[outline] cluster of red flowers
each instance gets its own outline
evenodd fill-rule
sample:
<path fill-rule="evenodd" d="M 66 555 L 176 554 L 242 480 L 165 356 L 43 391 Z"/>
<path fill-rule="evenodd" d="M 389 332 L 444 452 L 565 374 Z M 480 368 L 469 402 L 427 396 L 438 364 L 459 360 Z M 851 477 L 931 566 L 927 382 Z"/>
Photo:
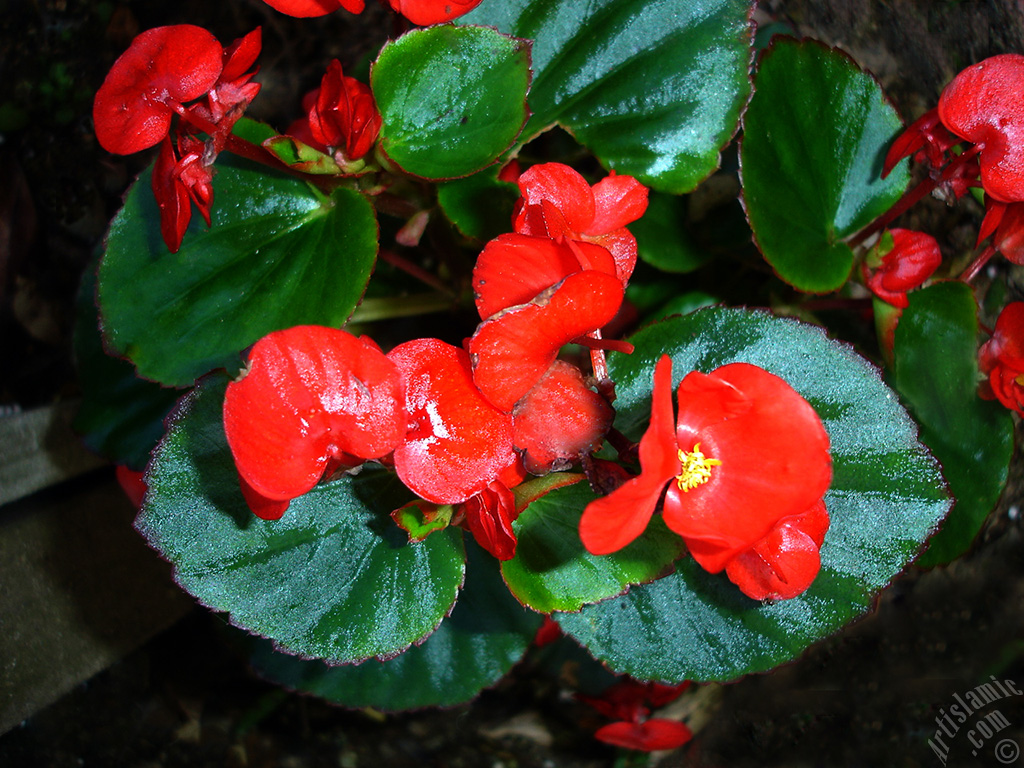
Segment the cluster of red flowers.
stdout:
<path fill-rule="evenodd" d="M 636 257 L 636 242 L 624 227 L 645 211 L 647 190 L 632 177 L 612 175 L 592 187 L 578 173 L 557 163 L 532 167 L 518 179 L 523 195 L 512 233 L 489 243 L 478 261 L 473 280 L 483 321 L 463 349 L 435 339 L 415 339 L 384 353 L 371 341 L 337 329 L 309 326 L 275 332 L 258 341 L 250 353 L 246 376 L 229 385 L 224 406 L 225 429 L 251 509 L 263 518 L 274 519 L 283 514 L 290 500 L 310 490 L 324 475 L 374 459 L 392 467 L 406 486 L 431 505 L 459 505 L 452 519 L 464 523 L 482 545 L 501 560 L 513 557 L 516 543 L 511 524 L 518 512 L 511 489 L 526 477 L 568 467 L 598 446 L 611 424 L 612 410 L 603 396 L 589 387 L 582 370 L 556 358 L 563 344 L 580 340 L 601 348 L 599 332 L 617 313 Z"/>
<path fill-rule="evenodd" d="M 252 68 L 261 48 L 261 32 L 258 28 L 225 49 L 207 30 L 187 24 L 150 29 L 136 37 L 127 51 L 115 62 L 95 97 L 93 115 L 97 140 L 108 152 L 129 154 L 162 144 L 153 170 L 152 187 L 160 209 L 162 235 L 170 250 L 176 253 L 191 218 L 191 202 L 195 204 L 209 225 L 213 194 L 211 165 L 228 143 L 233 126 L 260 90 L 260 85 L 251 81 L 257 71 Z M 181 118 L 172 131 L 174 114 Z"/>
<path fill-rule="evenodd" d="M 423 26 L 447 22 L 467 13 L 478 5 L 482 0 L 388 0 L 392 9 L 404 16 L 415 24 Z M 264 0 L 268 5 L 285 14 L 297 17 L 318 17 L 343 9 L 354 14 L 360 14 L 365 8 L 365 0 Z"/>

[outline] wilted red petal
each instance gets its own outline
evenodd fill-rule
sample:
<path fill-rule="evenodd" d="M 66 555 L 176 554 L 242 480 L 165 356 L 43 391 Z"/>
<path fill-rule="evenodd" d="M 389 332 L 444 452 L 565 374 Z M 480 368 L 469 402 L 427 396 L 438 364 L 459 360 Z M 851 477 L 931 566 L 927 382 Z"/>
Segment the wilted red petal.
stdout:
<path fill-rule="evenodd" d="M 536 475 L 566 469 L 582 456 L 597 448 L 611 424 L 614 413 L 607 401 L 596 392 L 586 387 L 579 368 L 560 360 L 555 360 L 547 372 L 516 405 L 513 411 L 514 445 L 523 452 L 523 459 L 527 470 Z"/>
<path fill-rule="evenodd" d="M 388 0 L 392 8 L 413 23 L 422 26 L 443 23 L 454 19 L 467 13 L 478 5 L 483 0 Z"/>
<path fill-rule="evenodd" d="M 309 18 L 323 16 L 342 8 L 352 13 L 357 14 L 363 12 L 365 5 L 364 0 L 263 0 L 269 5 L 278 11 L 294 17 Z"/>
<path fill-rule="evenodd" d="M 504 561 L 514 558 L 517 540 L 511 526 L 516 516 L 515 498 L 509 488 L 500 482 L 493 482 L 486 488 L 468 499 L 463 505 L 466 517 L 466 523 L 476 542 L 498 560 Z"/>
<path fill-rule="evenodd" d="M 387 355 L 398 368 L 405 387 L 405 407 L 408 414 L 408 428 L 403 440 L 394 450 L 395 468 L 402 481 L 420 497 L 438 504 L 460 503 L 486 488 L 519 459 L 512 447 L 512 417 L 496 409 L 475 387 L 467 352 L 435 339 L 418 339 L 399 345 Z"/>
<path fill-rule="evenodd" d="M 488 319 L 501 310 L 532 301 L 535 297 L 571 274 L 587 269 L 602 271 L 612 275 L 616 274 L 615 264 L 610 253 L 602 247 L 585 243 L 557 242 L 549 238 L 506 233 L 490 241 L 479 255 L 473 271 L 473 285 L 478 310 L 482 319 Z"/>
<path fill-rule="evenodd" d="M 653 514 L 666 483 L 678 473 L 680 468 L 675 441 L 671 390 L 672 376 L 671 358 L 663 356 L 657 364 L 654 375 L 651 418 L 649 426 L 639 444 L 641 474 L 628 481 L 610 494 L 591 502 L 585 509 L 580 522 L 580 537 L 587 550 L 593 554 L 600 555 L 612 553 L 626 546 L 643 532 Z"/>
<path fill-rule="evenodd" d="M 1005 211 L 996 230 L 995 243 L 996 247 L 1002 255 L 1014 264 L 1024 265 L 1024 203 L 1006 205 Z"/>
<path fill-rule="evenodd" d="M 652 718 L 639 723 L 624 721 L 611 723 L 595 731 L 595 738 L 602 742 L 628 749 L 643 751 L 654 751 L 675 749 L 692 739 L 692 731 L 684 724 L 677 721 L 659 718 Z"/>
<path fill-rule="evenodd" d="M 828 436 L 815 410 L 782 379 L 754 365 L 733 362 L 706 375 L 693 372 L 684 379 L 679 388 L 678 447 L 687 452 L 699 451 L 707 458 L 721 463 L 711 467 L 709 480 L 683 491 L 676 482 L 669 484 L 663 515 L 668 526 L 683 537 L 692 555 L 708 572 L 719 572 L 730 559 L 765 536 L 781 519 L 802 513 L 823 497 L 832 479 Z"/>
<path fill-rule="evenodd" d="M 156 145 L 168 134 L 174 110 L 172 106 L 201 97 L 213 87 L 221 73 L 223 49 L 217 40 L 206 30 L 192 25 L 176 25 L 155 28 L 142 33 L 133 40 L 130 46 L 114 64 L 97 93 L 94 101 L 93 116 L 97 140 L 107 151 L 119 154 L 130 154 Z"/>
<path fill-rule="evenodd" d="M 747 596 L 756 600 L 780 600 L 791 599 L 806 591 L 820 570 L 819 548 L 830 523 L 824 501 L 820 501 L 801 516 L 784 520 L 751 548 L 735 556 L 725 567 L 726 575 Z"/>
<path fill-rule="evenodd" d="M 614 317 L 622 301 L 623 289 L 618 279 L 611 275 L 591 270 L 570 275 L 558 285 L 541 294 L 532 303 L 511 308 L 482 323 L 469 343 L 469 351 L 473 359 L 473 375 L 478 387 L 495 406 L 508 414 L 522 396 L 526 394 L 548 369 L 563 345 L 604 325 Z"/>
<path fill-rule="evenodd" d="M 943 91 L 938 106 L 939 115 L 946 127 L 959 136 L 981 146 L 980 163 L 982 183 L 987 193 L 1001 202 L 1024 201 L 1024 56 L 1017 54 L 1004 54 L 989 58 L 962 71 Z"/>
<path fill-rule="evenodd" d="M 228 384 L 224 405 L 225 433 L 240 474 L 260 496 L 283 501 L 303 494 L 317 483 L 331 459 L 345 453 L 364 459 L 378 458 L 390 452 L 404 438 L 406 422 L 398 370 L 370 340 L 357 338 L 342 330 L 317 326 L 301 326 L 268 334 L 254 345 L 249 357 L 249 369 L 243 379 Z"/>

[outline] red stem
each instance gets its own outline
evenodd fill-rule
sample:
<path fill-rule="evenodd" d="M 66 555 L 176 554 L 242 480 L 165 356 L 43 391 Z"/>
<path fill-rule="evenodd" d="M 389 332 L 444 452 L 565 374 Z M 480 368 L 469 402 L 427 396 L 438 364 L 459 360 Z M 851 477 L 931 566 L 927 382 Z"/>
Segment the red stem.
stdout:
<path fill-rule="evenodd" d="M 984 249 L 964 271 L 960 276 L 959 280 L 965 283 L 970 283 L 996 252 L 995 246 L 991 244 Z"/>
<path fill-rule="evenodd" d="M 422 268 L 393 252 L 385 249 L 380 249 L 378 255 L 381 260 L 408 274 L 429 286 L 447 295 L 452 295 L 451 289 L 435 276 Z"/>

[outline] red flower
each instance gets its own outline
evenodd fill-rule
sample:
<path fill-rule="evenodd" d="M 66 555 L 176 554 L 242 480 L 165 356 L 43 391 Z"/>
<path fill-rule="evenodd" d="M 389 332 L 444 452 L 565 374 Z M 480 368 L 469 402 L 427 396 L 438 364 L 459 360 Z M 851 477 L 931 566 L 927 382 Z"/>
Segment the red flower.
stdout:
<path fill-rule="evenodd" d="M 902 132 L 888 150 L 883 166 L 882 178 L 886 177 L 900 160 L 913 155 L 918 162 L 925 162 L 934 167 L 940 167 L 946 163 L 946 154 L 958 141 L 957 137 L 942 125 L 937 109 L 932 109 L 924 114 Z"/>
<path fill-rule="evenodd" d="M 997 399 L 1004 406 L 1024 416 L 1024 302 L 1015 302 L 1006 306 L 1000 314 L 991 339 L 980 348 L 979 366 L 981 372 L 989 379 L 981 384 L 979 391 L 981 397 L 988 400 Z"/>
<path fill-rule="evenodd" d="M 315 326 L 301 326 L 268 334 L 254 345 L 244 377 L 228 385 L 224 405 L 224 429 L 242 481 L 252 493 L 269 501 L 285 502 L 309 491 L 332 464 L 353 465 L 389 454 L 405 435 L 406 420 L 398 371 L 373 342 L 337 329 Z"/>
<path fill-rule="evenodd" d="M 518 455 L 513 451 L 511 417 L 492 406 L 474 385 L 469 356 L 463 350 L 435 339 L 417 339 L 398 346 L 387 355 L 399 371 L 405 394 L 404 404 L 408 419 L 404 436 L 393 452 L 395 469 L 405 485 L 422 498 L 437 504 L 453 504 L 463 502 L 489 487 L 509 468 L 518 463 Z"/>
<path fill-rule="evenodd" d="M 473 359 L 473 377 L 480 390 L 499 410 L 508 413 L 548 370 L 563 345 L 604 326 L 614 317 L 622 301 L 624 289 L 616 277 L 597 271 L 589 270 L 572 274 L 528 303 L 510 308 L 481 323 L 468 345 L 469 352 Z"/>
<path fill-rule="evenodd" d="M 465 523 L 479 545 L 497 559 L 503 561 L 514 558 L 517 540 L 511 525 L 518 515 L 513 493 L 504 482 L 496 481 L 466 501 L 462 506 L 465 517 Z"/>
<path fill-rule="evenodd" d="M 316 141 L 321 145 L 338 149 L 348 161 L 359 159 L 371 149 L 378 136 L 382 120 L 376 106 L 369 86 L 344 75 L 339 60 L 333 60 L 328 66 L 315 101 L 308 115 L 310 132 Z"/>
<path fill-rule="evenodd" d="M 568 166 L 558 163 L 547 163 L 531 167 L 520 175 L 518 183 L 522 196 L 514 217 L 514 228 L 517 233 L 557 239 L 561 237 L 595 243 L 610 251 L 615 261 L 618 276 L 625 287 L 635 266 L 637 251 L 635 238 L 624 226 L 641 217 L 646 210 L 648 190 L 633 177 L 611 174 L 591 187 L 580 174 Z"/>
<path fill-rule="evenodd" d="M 365 0 L 265 0 L 266 3 L 278 11 L 291 16 L 307 18 L 323 16 L 342 8 L 354 14 L 361 13 L 365 7 Z"/>
<path fill-rule="evenodd" d="M 481 0 L 387 0 L 392 8 L 415 24 L 422 26 L 443 23 L 454 19 L 467 13 L 480 4 Z"/>
<path fill-rule="evenodd" d="M 211 220 L 211 211 L 213 195 L 211 158 L 207 157 L 205 143 L 191 136 L 179 136 L 177 154 L 170 136 L 165 137 L 153 167 L 151 185 L 160 212 L 161 234 L 170 252 L 176 253 L 180 248 L 183 237 L 191 219 L 191 202 L 195 203 L 209 227 Z"/>
<path fill-rule="evenodd" d="M 692 731 L 683 723 L 662 718 L 650 718 L 639 722 L 618 721 L 604 726 L 595 732 L 595 738 L 609 744 L 627 749 L 642 751 L 654 751 L 675 749 L 691 740 L 693 736 Z"/>
<path fill-rule="evenodd" d="M 690 372 L 678 388 L 679 413 L 673 430 L 670 357 L 664 356 L 655 369 L 651 423 L 639 444 L 641 474 L 587 507 L 579 525 L 582 542 L 593 554 L 606 554 L 624 548 L 644 530 L 668 484 L 663 515 L 668 526 L 683 537 L 693 557 L 708 571 L 718 573 L 736 556 L 755 545 L 785 519 L 803 514 L 822 498 L 832 478 L 828 436 L 815 411 L 784 380 L 748 363 L 732 363 L 709 374 Z"/>
<path fill-rule="evenodd" d="M 933 237 L 921 232 L 896 228 L 887 231 L 891 238 L 884 236 L 863 264 L 863 273 L 869 289 L 879 298 L 899 308 L 906 308 L 909 304 L 905 293 L 918 287 L 931 276 L 941 263 L 942 258 L 938 243 Z M 892 242 L 888 252 L 881 254 L 886 244 Z"/>
<path fill-rule="evenodd" d="M 1005 54 L 992 57 L 962 71 L 944 90 L 939 101 L 938 112 L 943 124 L 956 135 L 977 145 L 980 152 L 980 170 L 982 184 L 989 195 L 1001 202 L 1024 201 L 1024 56 L 1017 54 Z"/>
<path fill-rule="evenodd" d="M 690 740 L 693 734 L 684 723 L 663 718 L 649 718 L 650 707 L 661 707 L 677 698 L 690 686 L 688 681 L 676 686 L 669 686 L 656 683 L 643 683 L 627 678 L 611 686 L 600 696 L 577 695 L 577 699 L 591 706 L 605 716 L 617 720 L 595 731 L 595 738 L 606 743 L 629 749 L 648 751 L 674 749 Z"/>
<path fill-rule="evenodd" d="M 182 103 L 202 97 L 216 84 L 223 68 L 223 48 L 207 30 L 191 25 L 177 25 L 155 28 L 138 35 L 109 71 L 95 98 L 93 114 L 97 140 L 108 151 L 119 154 L 130 154 L 156 145 L 169 133 L 173 113 L 183 110 Z"/>

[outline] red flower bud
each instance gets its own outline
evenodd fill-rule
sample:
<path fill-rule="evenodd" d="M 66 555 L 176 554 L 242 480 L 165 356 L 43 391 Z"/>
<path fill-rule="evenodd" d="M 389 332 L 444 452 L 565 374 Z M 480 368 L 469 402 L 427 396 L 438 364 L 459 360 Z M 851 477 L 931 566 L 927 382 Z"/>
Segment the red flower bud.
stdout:
<path fill-rule="evenodd" d="M 962 71 L 944 90 L 939 100 L 938 111 L 943 124 L 956 135 L 979 146 L 980 153 L 980 168 L 982 184 L 989 195 L 1002 202 L 1024 201 L 1024 55 L 1004 54 L 989 58 Z"/>
<path fill-rule="evenodd" d="M 938 243 L 933 237 L 921 232 L 896 228 L 888 231 L 892 239 L 892 248 L 881 257 L 880 264 L 874 271 L 869 270 L 867 261 L 864 265 L 864 273 L 868 288 L 881 299 L 899 308 L 905 308 L 909 305 L 905 293 L 918 287 L 933 274 L 941 263 L 942 258 Z M 882 244 L 888 238 L 883 238 L 874 250 L 875 261 Z"/>
<path fill-rule="evenodd" d="M 404 438 L 406 422 L 399 372 L 370 339 L 355 337 L 342 330 L 317 326 L 301 326 L 268 334 L 253 346 L 244 378 L 228 384 L 224 405 L 224 430 L 241 477 L 257 495 L 273 501 L 285 501 L 304 494 L 314 486 L 333 461 L 347 462 L 383 457 Z"/>
<path fill-rule="evenodd" d="M 177 25 L 151 29 L 137 36 L 126 51 L 116 61 L 96 94 L 93 111 L 97 140 L 108 151 L 119 154 L 130 154 L 156 145 L 168 135 L 173 114 L 183 103 L 203 96 L 216 84 L 223 67 L 223 48 L 207 30 L 191 25 Z"/>
<path fill-rule="evenodd" d="M 359 159 L 371 149 L 378 136 L 382 120 L 376 106 L 369 86 L 344 75 L 339 61 L 333 59 L 323 77 L 316 101 L 309 113 L 309 127 L 314 138 L 322 145 L 341 149 L 348 161 Z"/>
<path fill-rule="evenodd" d="M 466 516 L 466 524 L 478 544 L 498 560 L 504 561 L 514 558 L 517 541 L 511 525 L 517 516 L 514 496 L 509 488 L 502 482 L 496 481 L 470 498 L 462 505 Z"/>
<path fill-rule="evenodd" d="M 981 347 L 979 355 L 979 369 L 988 379 L 979 387 L 979 394 L 984 399 L 998 399 L 1002 405 L 1024 416 L 1024 302 L 1015 302 L 1006 306 L 999 316 L 991 339 Z"/>

